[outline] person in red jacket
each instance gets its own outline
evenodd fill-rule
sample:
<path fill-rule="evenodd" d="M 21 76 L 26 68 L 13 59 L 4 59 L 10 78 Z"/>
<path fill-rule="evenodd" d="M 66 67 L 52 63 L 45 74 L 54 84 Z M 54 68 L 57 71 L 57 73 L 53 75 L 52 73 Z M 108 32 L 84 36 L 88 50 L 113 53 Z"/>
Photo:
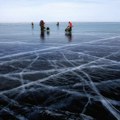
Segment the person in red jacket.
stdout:
<path fill-rule="evenodd" d="M 73 26 L 72 23 L 72 22 L 69 21 L 69 27 L 71 31 Z"/>
<path fill-rule="evenodd" d="M 68 27 L 64 30 L 67 32 L 71 32 L 72 30 L 72 26 L 73 28 L 72 22 L 69 21 L 68 23 Z"/>

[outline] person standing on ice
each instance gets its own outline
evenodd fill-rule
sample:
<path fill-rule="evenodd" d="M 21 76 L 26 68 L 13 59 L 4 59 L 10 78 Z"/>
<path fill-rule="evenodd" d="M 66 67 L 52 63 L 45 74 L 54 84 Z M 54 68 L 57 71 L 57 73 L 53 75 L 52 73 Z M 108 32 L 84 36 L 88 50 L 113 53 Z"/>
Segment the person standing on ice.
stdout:
<path fill-rule="evenodd" d="M 32 24 L 32 30 L 34 27 L 34 23 L 32 21 L 31 26 Z"/>
<path fill-rule="evenodd" d="M 71 32 L 72 30 L 72 26 L 73 28 L 72 22 L 69 21 L 68 23 L 68 27 L 64 30 L 67 32 Z"/>
<path fill-rule="evenodd" d="M 72 26 L 73 28 L 72 22 L 69 21 L 68 25 L 69 24 L 68 26 L 70 31 L 72 31 Z"/>
<path fill-rule="evenodd" d="M 45 27 L 45 23 L 42 19 L 39 24 L 42 32 L 43 30 L 44 32 Z"/>

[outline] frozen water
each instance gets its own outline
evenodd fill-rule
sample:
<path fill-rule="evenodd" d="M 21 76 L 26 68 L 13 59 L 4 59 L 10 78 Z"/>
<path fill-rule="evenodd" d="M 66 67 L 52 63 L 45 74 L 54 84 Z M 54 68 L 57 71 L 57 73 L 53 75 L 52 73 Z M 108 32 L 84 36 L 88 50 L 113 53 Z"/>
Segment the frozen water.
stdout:
<path fill-rule="evenodd" d="M 15 120 L 40 120 L 38 119 L 45 120 L 112 120 L 120 120 L 120 46 L 120 23 L 74 23 L 74 26 L 72 34 L 64 34 L 64 28 L 68 25 L 65 23 L 61 23 L 59 28 L 53 23 L 46 23 L 51 29 L 50 33 L 45 32 L 41 35 L 38 24 L 36 23 L 33 30 L 29 24 L 0 24 L 0 120 L 6 120 L 4 119 Z"/>

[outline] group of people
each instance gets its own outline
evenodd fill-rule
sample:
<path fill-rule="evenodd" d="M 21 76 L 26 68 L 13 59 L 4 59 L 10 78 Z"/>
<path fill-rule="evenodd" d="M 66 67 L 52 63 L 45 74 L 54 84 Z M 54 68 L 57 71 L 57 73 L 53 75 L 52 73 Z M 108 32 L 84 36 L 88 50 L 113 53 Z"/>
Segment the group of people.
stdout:
<path fill-rule="evenodd" d="M 41 31 L 42 32 L 46 30 L 46 31 L 50 31 L 50 28 L 49 27 L 45 27 L 45 23 L 42 19 L 39 24 Z M 72 30 L 72 26 L 73 28 L 72 22 L 69 21 L 68 24 L 67 29 L 66 27 L 65 32 L 71 32 Z M 34 28 L 34 23 L 32 21 L 31 25 L 32 23 L 32 28 Z M 56 25 L 59 26 L 59 22 L 58 21 Z"/>

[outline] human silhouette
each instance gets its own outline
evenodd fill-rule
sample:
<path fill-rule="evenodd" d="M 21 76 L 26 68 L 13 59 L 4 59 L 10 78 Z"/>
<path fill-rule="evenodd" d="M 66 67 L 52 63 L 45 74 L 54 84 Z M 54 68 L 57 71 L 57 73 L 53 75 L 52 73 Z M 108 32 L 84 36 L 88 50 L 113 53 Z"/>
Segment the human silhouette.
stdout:
<path fill-rule="evenodd" d="M 42 19 L 39 24 L 39 25 L 41 29 L 41 31 L 44 31 L 45 29 L 45 23 Z"/>
<path fill-rule="evenodd" d="M 32 29 L 34 29 L 34 23 L 32 21 L 31 26 L 32 24 Z"/>
<path fill-rule="evenodd" d="M 66 27 L 65 32 L 72 32 L 72 26 L 73 28 L 72 22 L 69 21 L 68 24 L 67 29 Z"/>

